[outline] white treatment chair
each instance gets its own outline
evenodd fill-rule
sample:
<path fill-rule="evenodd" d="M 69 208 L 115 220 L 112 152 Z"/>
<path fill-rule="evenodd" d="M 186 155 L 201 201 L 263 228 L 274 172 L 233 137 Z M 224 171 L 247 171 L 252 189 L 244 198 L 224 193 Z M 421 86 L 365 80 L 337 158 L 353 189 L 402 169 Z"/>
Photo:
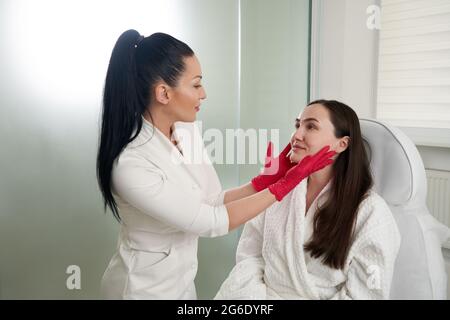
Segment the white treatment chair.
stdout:
<path fill-rule="evenodd" d="M 364 119 L 360 120 L 362 134 L 367 143 L 366 148 L 368 152 L 376 190 L 386 201 L 394 215 L 401 235 L 401 244 L 394 271 L 393 279 L 390 296 L 391 299 L 447 299 L 447 276 L 441 246 L 450 236 L 449 228 L 437 221 L 429 212 L 426 205 L 427 187 L 426 174 L 422 160 L 417 149 L 411 140 L 399 129 L 379 121 Z"/>

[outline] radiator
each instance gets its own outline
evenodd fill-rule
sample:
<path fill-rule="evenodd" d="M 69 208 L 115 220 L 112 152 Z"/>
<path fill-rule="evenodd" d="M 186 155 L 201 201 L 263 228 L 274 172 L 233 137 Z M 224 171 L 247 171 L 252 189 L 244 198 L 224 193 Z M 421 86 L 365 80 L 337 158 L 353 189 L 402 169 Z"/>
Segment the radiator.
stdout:
<path fill-rule="evenodd" d="M 445 171 L 426 169 L 428 190 L 427 195 L 427 204 L 428 208 L 431 213 L 437 220 L 450 227 L 450 171 Z M 450 248 L 450 239 L 445 245 L 445 247 Z"/>

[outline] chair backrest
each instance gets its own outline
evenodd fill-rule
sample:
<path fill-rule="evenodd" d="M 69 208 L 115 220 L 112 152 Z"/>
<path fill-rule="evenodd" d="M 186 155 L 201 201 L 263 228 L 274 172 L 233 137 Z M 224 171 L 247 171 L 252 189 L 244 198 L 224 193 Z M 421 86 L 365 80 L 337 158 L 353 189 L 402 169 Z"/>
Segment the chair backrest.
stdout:
<path fill-rule="evenodd" d="M 379 121 L 368 119 L 360 119 L 362 134 L 368 151 L 375 188 L 378 194 L 384 198 L 394 215 L 402 238 L 399 253 L 396 261 L 390 295 L 390 299 L 446 299 L 447 291 L 447 275 L 445 269 L 445 264 L 441 249 L 442 244 L 450 237 L 450 230 L 444 225 L 438 222 L 429 212 L 426 205 L 427 187 L 426 173 L 419 152 L 411 140 L 399 129 Z"/>

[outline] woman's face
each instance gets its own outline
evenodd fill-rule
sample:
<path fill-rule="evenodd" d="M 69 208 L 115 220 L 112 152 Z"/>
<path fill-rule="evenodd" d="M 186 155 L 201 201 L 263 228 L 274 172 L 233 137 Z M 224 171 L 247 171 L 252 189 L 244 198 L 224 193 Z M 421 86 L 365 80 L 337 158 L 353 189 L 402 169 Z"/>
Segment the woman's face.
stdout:
<path fill-rule="evenodd" d="M 176 87 L 171 87 L 170 100 L 168 107 L 173 116 L 176 121 L 191 122 L 195 121 L 197 112 L 199 111 L 202 100 L 206 98 L 206 94 L 201 82 L 202 78 L 200 63 L 194 54 L 193 56 L 184 58 L 185 65 L 185 69 L 178 80 L 178 83 Z"/>
<path fill-rule="evenodd" d="M 323 106 L 319 104 L 312 104 L 314 105 L 307 106 L 295 121 L 295 130 L 291 137 L 291 143 L 292 151 L 290 154 L 290 158 L 291 162 L 298 163 L 307 155 L 313 155 L 326 146 L 330 146 L 330 151 L 333 150 L 339 153 L 346 149 L 348 141 L 348 137 L 336 138 L 334 134 L 334 127 L 330 119 L 329 111 Z"/>

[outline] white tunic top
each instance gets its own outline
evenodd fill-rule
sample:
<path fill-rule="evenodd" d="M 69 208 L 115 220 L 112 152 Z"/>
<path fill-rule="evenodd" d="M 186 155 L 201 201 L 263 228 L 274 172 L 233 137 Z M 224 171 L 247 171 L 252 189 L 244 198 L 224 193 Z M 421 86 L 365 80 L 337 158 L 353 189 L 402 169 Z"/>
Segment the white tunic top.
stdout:
<path fill-rule="evenodd" d="M 157 129 L 144 119 L 143 127 L 136 139 L 128 144 L 115 163 L 112 173 L 112 188 L 122 221 L 117 251 L 111 260 L 102 280 L 102 293 L 105 298 L 112 299 L 196 299 L 194 280 L 197 270 L 197 249 L 199 236 L 212 237 L 223 235 L 228 232 L 229 223 L 227 210 L 223 204 L 223 196 L 217 176 L 212 165 L 190 163 L 169 140 Z M 190 150 L 183 150 L 185 155 Z"/>
<path fill-rule="evenodd" d="M 313 218 L 319 204 L 324 204 L 331 181 L 314 200 L 305 217 L 307 178 L 280 202 L 274 204 L 262 214 L 253 219 L 245 225 L 237 250 L 237 263 L 219 290 L 216 299 L 388 299 L 395 261 L 400 245 L 400 234 L 393 216 L 384 200 L 372 190 L 369 195 L 360 205 L 357 218 L 354 240 L 351 245 L 344 269 L 339 270 L 328 267 L 320 259 L 313 258 L 302 248 L 312 235 L 313 229 Z"/>

